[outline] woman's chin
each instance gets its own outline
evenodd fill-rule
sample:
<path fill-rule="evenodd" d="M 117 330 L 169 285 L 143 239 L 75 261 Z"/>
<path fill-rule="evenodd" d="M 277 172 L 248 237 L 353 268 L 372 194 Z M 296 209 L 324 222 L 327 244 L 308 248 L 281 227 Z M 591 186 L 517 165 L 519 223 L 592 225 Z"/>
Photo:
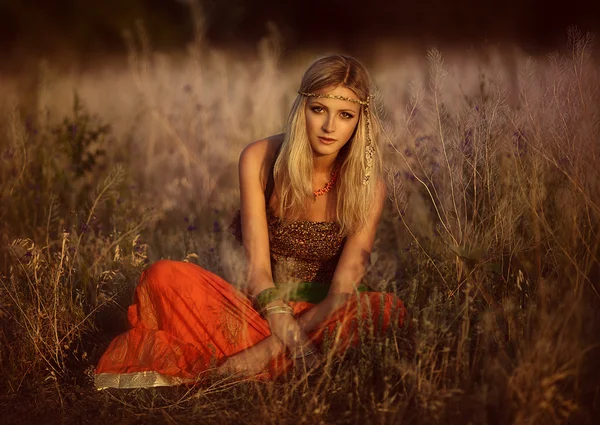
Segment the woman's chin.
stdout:
<path fill-rule="evenodd" d="M 318 157 L 321 156 L 328 156 L 337 154 L 339 152 L 340 148 L 339 144 L 336 142 L 332 144 L 327 144 L 320 142 L 311 144 L 312 152 L 313 150 L 313 155 Z"/>

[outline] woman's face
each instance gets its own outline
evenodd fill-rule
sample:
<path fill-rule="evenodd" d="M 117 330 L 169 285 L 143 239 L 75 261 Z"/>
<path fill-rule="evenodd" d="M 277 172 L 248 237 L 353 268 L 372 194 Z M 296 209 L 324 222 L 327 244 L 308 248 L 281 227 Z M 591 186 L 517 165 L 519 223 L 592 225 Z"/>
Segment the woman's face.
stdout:
<path fill-rule="evenodd" d="M 308 97 L 305 110 L 307 134 L 314 154 L 318 156 L 336 155 L 339 151 L 350 139 L 358 122 L 360 110 L 360 104 L 344 100 L 325 98 Z M 327 94 L 359 100 L 356 94 L 351 90 L 340 85 L 336 87 L 328 87 L 314 92 L 320 94 Z"/>

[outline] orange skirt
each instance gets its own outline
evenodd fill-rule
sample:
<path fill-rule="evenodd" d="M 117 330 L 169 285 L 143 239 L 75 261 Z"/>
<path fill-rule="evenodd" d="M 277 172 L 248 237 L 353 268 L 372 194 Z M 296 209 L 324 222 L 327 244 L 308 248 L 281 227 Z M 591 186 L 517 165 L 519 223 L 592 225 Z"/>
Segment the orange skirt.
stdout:
<path fill-rule="evenodd" d="M 134 304 L 129 307 L 128 316 L 131 329 L 115 338 L 101 358 L 95 371 L 95 384 L 97 388 L 133 388 L 175 385 L 196 382 L 209 370 L 219 365 L 228 357 L 252 346 L 270 335 L 268 324 L 255 309 L 247 297 L 220 277 L 194 264 L 167 260 L 160 260 L 144 271 L 135 291 Z M 314 344 L 321 345 L 325 334 L 336 335 L 336 349 L 344 349 L 359 342 L 357 323 L 371 323 L 377 332 L 385 330 L 393 321 L 402 325 L 406 313 L 401 300 L 391 294 L 365 292 L 354 297 L 336 311 L 316 330 L 309 335 Z M 266 372 L 272 377 L 280 374 L 289 368 L 291 362 L 282 354 L 279 359 L 274 359 Z M 315 305 L 307 302 L 289 301 L 297 316 Z"/>

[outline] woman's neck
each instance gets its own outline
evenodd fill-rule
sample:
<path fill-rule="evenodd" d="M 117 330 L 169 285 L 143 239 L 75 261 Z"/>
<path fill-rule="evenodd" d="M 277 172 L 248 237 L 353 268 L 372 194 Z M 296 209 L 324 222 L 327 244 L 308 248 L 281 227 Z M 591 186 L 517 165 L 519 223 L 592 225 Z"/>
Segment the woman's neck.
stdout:
<path fill-rule="evenodd" d="M 332 155 L 324 156 L 313 156 L 313 173 L 319 175 L 317 174 L 322 174 L 329 175 L 333 170 L 335 162 L 337 158 L 337 154 Z"/>

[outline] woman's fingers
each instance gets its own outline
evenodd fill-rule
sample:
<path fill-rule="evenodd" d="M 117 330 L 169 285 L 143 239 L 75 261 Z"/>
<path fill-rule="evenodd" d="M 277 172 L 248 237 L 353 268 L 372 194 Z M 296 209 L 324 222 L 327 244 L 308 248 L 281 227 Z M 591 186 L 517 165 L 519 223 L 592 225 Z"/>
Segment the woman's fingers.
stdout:
<path fill-rule="evenodd" d="M 268 322 L 272 333 L 290 350 L 292 350 L 296 347 L 308 344 L 310 343 L 310 339 L 306 336 L 293 316 L 280 314 L 282 315 L 273 315 L 268 318 Z"/>

